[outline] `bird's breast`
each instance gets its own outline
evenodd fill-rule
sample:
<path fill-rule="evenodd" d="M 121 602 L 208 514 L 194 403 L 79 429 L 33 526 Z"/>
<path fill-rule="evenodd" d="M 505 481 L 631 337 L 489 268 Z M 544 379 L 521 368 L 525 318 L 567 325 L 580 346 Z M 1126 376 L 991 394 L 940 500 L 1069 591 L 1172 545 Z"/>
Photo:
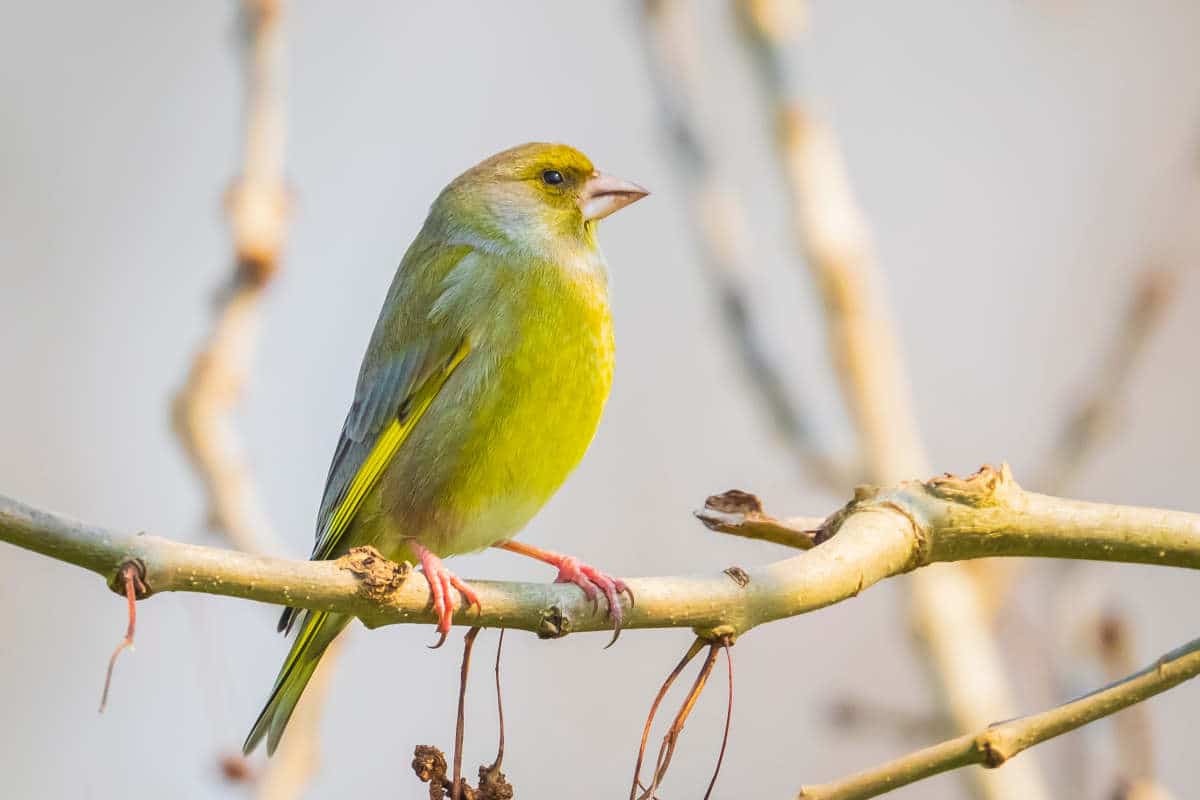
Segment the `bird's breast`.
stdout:
<path fill-rule="evenodd" d="M 611 386 L 614 361 L 613 333 L 604 274 L 572 269 L 554 269 L 535 276 L 498 301 L 511 306 L 495 310 L 509 330 L 488 330 L 463 366 L 475 372 L 464 373 L 461 389 L 463 435 L 454 453 L 445 453 L 455 465 L 442 489 L 439 502 L 452 509 L 457 522 L 453 542 L 439 548 L 449 553 L 475 550 L 516 534 L 554 493 L 583 456 L 594 435 Z"/>

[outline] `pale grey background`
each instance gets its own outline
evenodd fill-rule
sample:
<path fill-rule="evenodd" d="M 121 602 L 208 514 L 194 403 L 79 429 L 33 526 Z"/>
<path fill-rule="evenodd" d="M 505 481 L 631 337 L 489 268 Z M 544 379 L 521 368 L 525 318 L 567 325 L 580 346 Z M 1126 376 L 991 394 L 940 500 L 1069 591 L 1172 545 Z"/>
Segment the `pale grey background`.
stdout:
<path fill-rule="evenodd" d="M 259 363 L 241 423 L 272 516 L 296 557 L 308 553 L 312 518 L 362 350 L 393 269 L 438 188 L 470 163 L 530 138 L 568 141 L 586 150 L 603 169 L 643 182 L 656 194 L 603 226 L 614 278 L 619 361 L 612 401 L 589 458 L 525 535 L 527 540 L 580 554 L 621 575 L 710 570 L 780 557 L 777 548 L 704 534 L 688 514 L 709 493 L 734 486 L 756 489 L 780 512 L 825 513 L 839 501 L 800 484 L 742 385 L 686 232 L 685 208 L 649 95 L 633 6 L 625 3 L 307 3 L 292 13 L 289 173 L 298 199 L 286 269 L 271 293 Z M 1197 133 L 1200 128 L 1200 4 L 1180 1 L 820 2 L 802 64 L 806 82 L 840 132 L 859 197 L 871 221 L 915 386 L 917 407 L 937 469 L 964 471 L 1003 458 L 1031 478 L 1064 411 L 1080 393 L 1139 267 L 1151 258 L 1188 266 L 1197 254 Z M 228 274 L 229 241 L 218 204 L 239 155 L 240 95 L 232 3 L 6 3 L 0 45 L 0 492 L 97 522 L 205 541 L 200 494 L 167 427 L 167 400 L 208 323 L 213 290 Z M 269 608 L 198 596 L 162 596 L 141 607 L 138 649 L 120 663 L 109 713 L 95 715 L 104 662 L 124 626 L 124 607 L 92 575 L 0 546 L 0 779 L 5 797 L 80 798 L 230 796 L 213 767 L 217 755 L 240 744 L 286 649 Z M 722 796 L 789 797 L 802 781 L 828 779 L 924 742 L 830 730 L 826 704 L 847 691 L 918 711 L 932 706 L 901 620 L 902 580 L 832 609 L 757 630 L 736 647 L 738 697 Z M 609 652 L 594 635 L 547 644 L 519 634 L 507 640 L 508 770 L 523 797 L 624 797 L 644 711 L 658 682 L 690 639 L 679 632 L 630 632 Z M 721 2 L 698 3 L 710 89 L 702 114 L 721 150 L 720 168 L 747 201 L 754 230 L 754 295 L 777 354 L 836 440 L 847 440 L 823 352 L 813 295 L 789 245 L 778 176 L 748 71 Z M 459 647 L 430 652 L 431 629 L 407 626 L 354 636 L 338 673 L 324 728 L 324 768 L 312 796 L 423 796 L 407 766 L 414 743 L 450 744 Z M 1193 268 L 1137 375 L 1120 434 L 1089 467 L 1075 493 L 1115 501 L 1200 509 L 1197 350 L 1200 277 Z M 1093 585 L 1132 614 L 1146 659 L 1196 634 L 1195 577 L 1181 572 L 1095 566 Z M 1184 798 L 1200 786 L 1193 745 L 1200 690 L 1189 685 L 1154 703 L 1162 777 Z M 715 758 L 723 700 L 719 680 L 685 733 L 666 797 L 697 797 Z M 477 669 L 466 763 L 490 760 L 495 740 L 487 668 Z M 541 566 L 498 552 L 455 562 L 466 576 L 550 579 Z M 943 777 L 897 797 L 958 798 L 959 783 Z M 1050 703 L 1025 653 L 1023 709 Z M 483 635 L 481 664 L 489 659 L 495 635 Z"/>

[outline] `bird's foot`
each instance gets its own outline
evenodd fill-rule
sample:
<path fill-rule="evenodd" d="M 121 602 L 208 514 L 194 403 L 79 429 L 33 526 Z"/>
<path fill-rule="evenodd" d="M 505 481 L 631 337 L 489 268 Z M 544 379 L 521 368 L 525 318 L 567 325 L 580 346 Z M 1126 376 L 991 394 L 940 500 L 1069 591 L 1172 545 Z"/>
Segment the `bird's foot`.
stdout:
<path fill-rule="evenodd" d="M 422 570 L 431 592 L 433 609 L 439 619 L 436 628 L 440 636 L 439 641 L 430 647 L 435 649 L 443 645 L 451 628 L 454 608 L 452 589 L 457 589 L 465 599 L 467 608 L 473 605 L 481 611 L 482 607 L 477 595 L 467 584 L 446 568 L 440 558 L 417 542 L 413 540 L 410 545 L 420 560 Z"/>
<path fill-rule="evenodd" d="M 607 648 L 616 642 L 622 628 L 623 610 L 620 595 L 627 594 L 631 607 L 634 602 L 633 593 L 623 581 L 607 574 L 571 556 L 560 554 L 512 541 L 506 541 L 496 546 L 516 553 L 532 557 L 558 568 L 556 583 L 570 583 L 579 587 L 597 609 L 600 594 L 606 598 L 608 606 L 608 616 L 613 621 L 614 634 Z"/>

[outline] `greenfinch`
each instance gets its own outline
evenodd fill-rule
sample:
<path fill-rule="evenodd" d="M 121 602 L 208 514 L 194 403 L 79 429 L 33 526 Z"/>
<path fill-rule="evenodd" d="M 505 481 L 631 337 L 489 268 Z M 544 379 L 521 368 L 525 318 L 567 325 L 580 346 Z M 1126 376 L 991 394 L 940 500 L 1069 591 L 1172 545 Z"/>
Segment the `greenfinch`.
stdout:
<path fill-rule="evenodd" d="M 469 607 L 480 602 L 469 586 L 444 567 L 441 558 L 494 546 L 537 558 L 558 568 L 558 581 L 577 584 L 592 601 L 604 595 L 615 630 L 619 632 L 625 584 L 575 559 L 511 541 L 562 484 L 592 440 L 611 386 L 614 352 L 606 263 L 595 240 L 598 221 L 648 194 L 641 186 L 599 173 L 583 153 L 562 144 L 530 143 L 499 153 L 458 176 L 439 195 L 395 274 L 362 363 L 355 394 L 331 463 L 317 521 L 313 560 L 336 559 L 356 546 L 373 545 L 388 559 L 418 561 L 430 590 L 442 643 L 451 626 L 456 589 Z M 300 630 L 243 748 L 247 754 L 266 736 L 268 753 L 274 752 L 291 715 L 323 652 L 352 618 L 343 614 L 304 610 Z M 289 632 L 301 610 L 288 608 L 278 628 Z"/>

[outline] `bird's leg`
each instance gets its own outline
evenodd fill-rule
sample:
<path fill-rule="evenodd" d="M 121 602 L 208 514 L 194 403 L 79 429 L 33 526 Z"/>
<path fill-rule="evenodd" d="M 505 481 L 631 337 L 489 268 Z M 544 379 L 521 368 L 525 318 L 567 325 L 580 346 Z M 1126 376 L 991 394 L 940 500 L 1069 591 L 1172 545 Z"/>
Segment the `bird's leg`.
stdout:
<path fill-rule="evenodd" d="M 533 558 L 558 568 L 557 583 L 572 583 L 580 588 L 596 607 L 599 594 L 603 593 L 608 602 L 610 618 L 614 625 L 614 643 L 621 629 L 624 616 L 619 594 L 626 593 L 632 606 L 634 600 L 633 593 L 623 581 L 608 575 L 574 557 L 556 553 L 511 540 L 506 540 L 494 545 L 494 547 Z"/>
<path fill-rule="evenodd" d="M 444 642 L 451 628 L 454 607 L 452 593 L 452 589 L 457 589 L 467 602 L 467 607 L 474 605 L 481 610 L 481 604 L 475 592 L 464 582 L 446 568 L 441 559 L 414 539 L 409 541 L 409 545 L 420 560 L 422 571 L 430 587 L 433 609 L 438 618 L 437 628 L 440 638 L 434 648 L 440 647 Z"/>

